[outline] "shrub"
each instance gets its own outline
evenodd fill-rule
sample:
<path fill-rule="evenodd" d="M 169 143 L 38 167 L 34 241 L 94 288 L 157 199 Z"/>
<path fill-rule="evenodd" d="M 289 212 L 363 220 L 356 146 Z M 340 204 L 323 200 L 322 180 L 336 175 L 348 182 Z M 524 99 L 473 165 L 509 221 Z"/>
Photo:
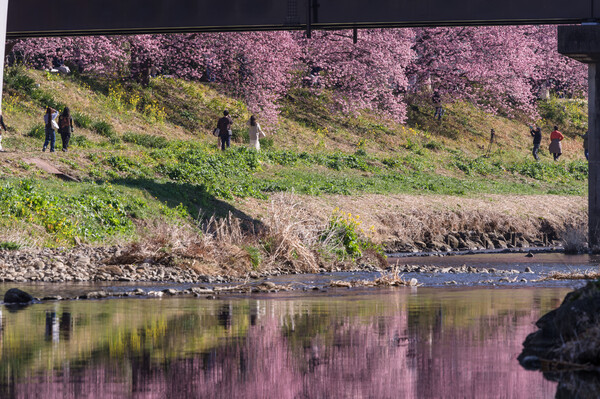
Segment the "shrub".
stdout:
<path fill-rule="evenodd" d="M 168 140 L 164 137 L 145 134 L 139 134 L 131 132 L 126 132 L 123 136 L 123 141 L 130 143 L 136 144 L 148 148 L 166 148 L 169 144 Z"/>
<path fill-rule="evenodd" d="M 362 222 L 359 215 L 355 215 L 343 212 L 336 208 L 333 213 L 326 227 L 321 234 L 321 241 L 328 245 L 333 245 L 341 257 L 349 256 L 353 259 L 363 256 L 363 250 L 371 250 L 377 253 L 383 254 L 381 247 L 373 243 L 371 239 L 362 228 Z"/>
<path fill-rule="evenodd" d="M 18 243 L 7 241 L 9 242 L 0 242 L 0 249 L 3 250 L 17 250 L 21 249 L 22 245 Z"/>
<path fill-rule="evenodd" d="M 93 125 L 93 122 L 90 116 L 84 113 L 78 112 L 76 111 L 72 113 L 73 120 L 76 126 L 80 128 L 89 129 L 91 129 Z"/>
<path fill-rule="evenodd" d="M 232 141 L 240 143 L 248 143 L 249 141 L 249 134 L 247 129 L 239 128 L 233 128 L 232 131 Z"/>
<path fill-rule="evenodd" d="M 71 145 L 83 148 L 86 148 L 91 147 L 92 143 L 84 136 L 76 135 L 71 137 L 70 144 Z"/>
<path fill-rule="evenodd" d="M 30 137 L 38 139 L 44 139 L 45 137 L 45 128 L 44 124 L 40 123 L 35 125 L 34 125 L 26 135 L 28 137 Z"/>
<path fill-rule="evenodd" d="M 102 136 L 111 139 L 118 137 L 112 125 L 107 122 L 103 121 L 97 121 L 92 125 L 92 129 L 98 134 Z"/>

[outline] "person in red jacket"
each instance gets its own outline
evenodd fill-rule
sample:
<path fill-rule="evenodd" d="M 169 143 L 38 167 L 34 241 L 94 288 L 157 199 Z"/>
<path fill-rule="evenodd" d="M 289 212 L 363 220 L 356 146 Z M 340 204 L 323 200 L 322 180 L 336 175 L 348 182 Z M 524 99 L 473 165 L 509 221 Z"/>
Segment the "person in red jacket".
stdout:
<path fill-rule="evenodd" d="M 549 148 L 549 152 L 553 154 L 554 159 L 556 162 L 562 153 L 562 147 L 561 142 L 564 138 L 563 134 L 558 130 L 558 126 L 554 126 L 554 130 L 551 132 L 550 137 L 551 142 Z"/>

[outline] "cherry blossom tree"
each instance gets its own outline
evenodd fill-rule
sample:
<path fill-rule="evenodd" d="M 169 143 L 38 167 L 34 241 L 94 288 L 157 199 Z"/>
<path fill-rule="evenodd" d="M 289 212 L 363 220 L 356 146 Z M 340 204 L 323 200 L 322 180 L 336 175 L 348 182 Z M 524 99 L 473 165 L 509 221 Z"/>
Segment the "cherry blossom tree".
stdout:
<path fill-rule="evenodd" d="M 500 111 L 509 114 L 520 111 L 535 115 L 536 99 L 542 84 L 571 95 L 586 91 L 586 67 L 556 52 L 556 26 L 512 26 L 508 27 L 470 27 L 360 30 L 357 44 L 352 41 L 352 31 L 316 31 L 309 40 L 302 33 L 276 32 L 225 33 L 47 38 L 18 40 L 8 58 L 36 68 L 50 68 L 54 60 L 61 60 L 87 73 L 112 75 L 146 82 L 151 70 L 187 79 L 213 82 L 222 90 L 246 102 L 251 112 L 257 114 L 263 123 L 275 123 L 278 112 L 278 100 L 292 87 L 303 83 L 315 92 L 326 91 L 342 112 L 372 110 L 398 121 L 406 119 L 406 92 L 430 87 L 446 101 L 466 100 L 492 112 Z"/>
<path fill-rule="evenodd" d="M 306 69 L 321 69 L 319 81 L 320 86 L 332 91 L 334 98 L 345 112 L 363 109 L 377 110 L 398 121 L 403 121 L 406 116 L 406 107 L 402 93 L 406 90 L 408 82 L 405 71 L 414 54 L 411 48 L 413 40 L 413 31 L 408 29 L 374 29 L 360 31 L 358 43 L 353 44 L 351 31 L 330 31 L 314 32 L 312 39 L 299 38 L 303 53 L 303 64 Z"/>
<path fill-rule="evenodd" d="M 418 56 L 411 66 L 411 73 L 415 74 L 421 82 L 430 82 L 433 90 L 438 92 L 447 99 L 462 99 L 470 101 L 492 111 L 503 110 L 507 112 L 516 108 L 532 113 L 535 109 L 533 105 L 534 97 L 531 87 L 531 81 L 535 68 L 534 37 L 530 33 L 531 27 L 462 27 L 458 28 L 438 28 L 416 29 L 416 36 L 414 48 Z"/>
<path fill-rule="evenodd" d="M 556 26 L 539 26 L 532 29 L 533 41 L 535 44 L 534 52 L 536 57 L 534 73 L 534 84 L 539 87 L 543 85 L 548 88 L 552 89 L 563 94 L 574 95 L 581 93 L 587 93 L 587 66 L 582 63 L 558 53 L 557 48 L 557 30 Z"/>

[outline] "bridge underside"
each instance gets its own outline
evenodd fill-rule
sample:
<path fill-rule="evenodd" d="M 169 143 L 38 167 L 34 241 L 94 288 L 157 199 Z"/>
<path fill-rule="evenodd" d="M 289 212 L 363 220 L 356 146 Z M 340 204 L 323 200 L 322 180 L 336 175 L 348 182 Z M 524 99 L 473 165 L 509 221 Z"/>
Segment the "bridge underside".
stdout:
<path fill-rule="evenodd" d="M 575 24 L 600 19 L 600 0 L 506 0 L 497 2 L 478 0 L 241 0 L 220 0 L 214 1 L 182 0 L 10 0 L 8 16 L 7 38 L 45 36 L 94 35 L 227 31 L 324 29 L 433 26 L 543 24 Z"/>

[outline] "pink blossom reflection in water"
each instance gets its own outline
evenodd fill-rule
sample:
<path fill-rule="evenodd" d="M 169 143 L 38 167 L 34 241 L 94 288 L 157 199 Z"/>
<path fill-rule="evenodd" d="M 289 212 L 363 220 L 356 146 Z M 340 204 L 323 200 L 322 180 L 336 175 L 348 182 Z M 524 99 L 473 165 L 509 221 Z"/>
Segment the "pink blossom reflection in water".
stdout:
<path fill-rule="evenodd" d="M 558 305 L 567 291 L 560 289 L 481 290 L 400 289 L 390 291 L 332 296 L 243 299 L 212 301 L 183 299 L 114 301 L 34 306 L 18 313 L 3 313 L 1 383 L 0 397 L 30 398 L 402 398 L 554 398 L 557 384 L 544 380 L 540 373 L 526 371 L 519 366 L 516 359 L 526 335 L 534 330 L 534 323 L 540 316 Z M 61 325 L 65 314 L 69 315 L 69 325 Z M 47 333 L 56 325 L 57 334 Z"/>

